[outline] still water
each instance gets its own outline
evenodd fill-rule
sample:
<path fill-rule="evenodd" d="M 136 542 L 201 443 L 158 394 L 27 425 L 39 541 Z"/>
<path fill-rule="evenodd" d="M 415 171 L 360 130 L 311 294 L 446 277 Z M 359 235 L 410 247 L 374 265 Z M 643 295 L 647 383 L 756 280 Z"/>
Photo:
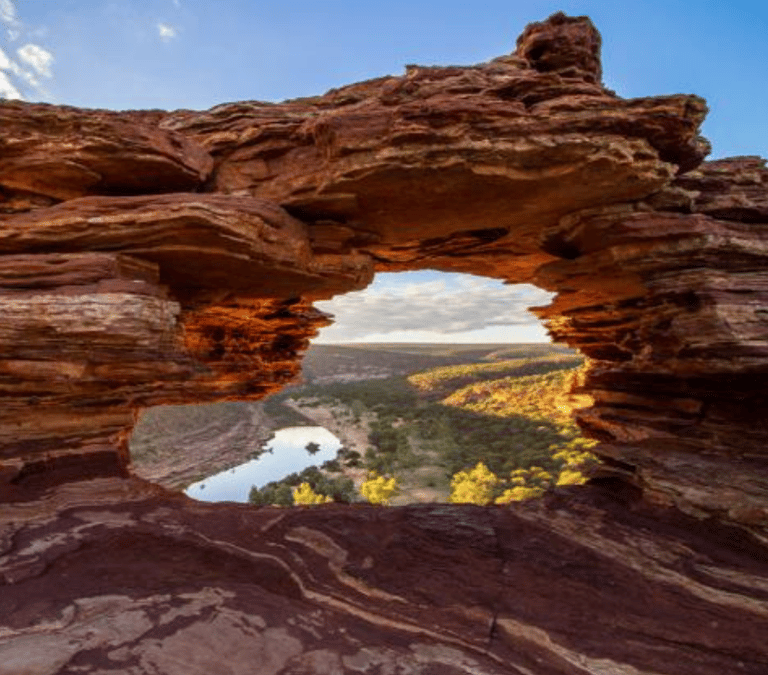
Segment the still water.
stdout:
<path fill-rule="evenodd" d="M 188 496 L 201 501 L 220 501 L 247 502 L 250 489 L 253 485 L 260 487 L 272 481 L 276 481 L 292 473 L 300 471 L 310 466 L 318 466 L 330 459 L 334 459 L 342 444 L 336 436 L 323 427 L 302 427 L 287 428 L 276 431 L 274 437 L 267 442 L 265 452 L 258 458 L 204 479 L 189 486 L 185 492 Z M 310 441 L 320 445 L 320 450 L 312 455 L 305 449 Z"/>

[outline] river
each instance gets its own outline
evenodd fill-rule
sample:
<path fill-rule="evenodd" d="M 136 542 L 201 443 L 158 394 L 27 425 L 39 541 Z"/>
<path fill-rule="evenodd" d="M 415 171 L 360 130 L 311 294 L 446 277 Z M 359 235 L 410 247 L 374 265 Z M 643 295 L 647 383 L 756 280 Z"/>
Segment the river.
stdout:
<path fill-rule="evenodd" d="M 286 428 L 276 431 L 273 438 L 267 441 L 265 451 L 257 458 L 243 464 L 208 477 L 189 486 L 185 492 L 188 496 L 198 500 L 211 502 L 226 501 L 247 503 L 251 486 L 261 487 L 270 482 L 279 480 L 292 473 L 300 471 L 310 466 L 318 466 L 335 457 L 342 444 L 336 436 L 322 426 Z M 320 450 L 314 454 L 307 452 L 306 447 L 310 441 L 320 445 Z"/>

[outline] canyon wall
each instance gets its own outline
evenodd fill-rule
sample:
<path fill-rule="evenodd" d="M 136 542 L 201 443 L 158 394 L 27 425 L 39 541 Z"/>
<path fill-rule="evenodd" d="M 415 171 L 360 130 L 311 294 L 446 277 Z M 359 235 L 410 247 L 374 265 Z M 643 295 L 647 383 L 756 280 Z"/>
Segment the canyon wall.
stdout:
<path fill-rule="evenodd" d="M 332 673 L 707 674 L 768 672 L 768 430 L 762 409 L 768 350 L 767 276 L 768 171 L 758 157 L 703 162 L 710 147 L 698 134 L 707 106 L 693 94 L 625 100 L 601 86 L 600 37 L 588 19 L 557 15 L 525 29 L 514 53 L 474 67 L 424 67 L 279 104 L 242 101 L 201 112 L 112 112 L 0 101 L 0 507 L 0 673 Z M 548 307 L 537 309 L 555 339 L 580 349 L 591 361 L 584 388 L 596 402 L 577 419 L 604 461 L 588 487 L 566 489 L 539 502 L 488 510 L 457 507 L 272 509 L 198 504 L 132 476 L 127 441 L 138 411 L 151 405 L 259 399 L 295 378 L 308 341 L 328 320 L 311 302 L 367 286 L 375 272 L 421 269 L 467 272 L 541 286 L 558 294 Z"/>

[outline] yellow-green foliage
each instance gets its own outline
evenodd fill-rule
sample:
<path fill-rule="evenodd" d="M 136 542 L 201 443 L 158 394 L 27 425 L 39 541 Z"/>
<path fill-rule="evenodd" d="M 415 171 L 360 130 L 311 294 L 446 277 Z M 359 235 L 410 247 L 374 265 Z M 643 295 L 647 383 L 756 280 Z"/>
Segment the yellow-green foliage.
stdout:
<path fill-rule="evenodd" d="M 505 504 L 514 501 L 521 501 L 542 496 L 546 490 L 551 486 L 553 479 L 552 474 L 541 467 L 533 466 L 526 469 L 518 469 L 511 472 L 509 481 L 513 486 L 505 491 L 495 500 L 495 504 Z"/>
<path fill-rule="evenodd" d="M 506 504 L 515 501 L 522 501 L 533 498 L 539 497 L 544 494 L 544 490 L 541 488 L 518 485 L 507 490 L 495 500 L 495 504 Z"/>
<path fill-rule="evenodd" d="M 397 488 L 397 480 L 393 477 L 388 479 L 383 476 L 376 474 L 376 472 L 371 472 L 365 482 L 361 485 L 360 490 L 361 495 L 371 504 L 388 505 L 391 497 Z"/>
<path fill-rule="evenodd" d="M 570 369 L 523 377 L 511 377 L 472 384 L 455 391 L 442 402 L 449 405 L 480 413 L 503 417 L 519 415 L 531 418 L 557 422 L 565 427 L 573 427 L 572 412 L 591 403 L 590 397 L 571 393 L 571 386 L 578 385 L 583 375 L 583 369 Z"/>
<path fill-rule="evenodd" d="M 563 370 L 525 377 L 514 377 L 477 383 L 459 389 L 444 400 L 444 404 L 481 414 L 513 419 L 518 417 L 554 423 L 562 440 L 542 451 L 536 460 L 548 468 L 536 465 L 513 470 L 507 479 L 501 472 L 497 476 L 481 462 L 471 471 L 460 471 L 453 476 L 450 501 L 479 504 L 497 503 L 502 504 L 539 497 L 555 486 L 576 485 L 585 483 L 587 479 L 581 470 L 598 460 L 590 451 L 596 442 L 582 437 L 572 418 L 573 410 L 590 404 L 589 397 L 571 393 L 571 388 L 582 383 L 585 369 Z"/>
<path fill-rule="evenodd" d="M 485 381 L 509 376 L 518 377 L 543 373 L 576 366 L 583 362 L 583 356 L 551 353 L 543 357 L 513 359 L 490 363 L 454 365 L 435 368 L 408 376 L 408 382 L 421 392 L 426 393 L 443 390 L 452 390 L 479 381 Z"/>
<path fill-rule="evenodd" d="M 557 486 L 574 485 L 578 485 L 586 482 L 586 478 L 580 471 L 566 468 L 560 472 L 557 482 Z"/>
<path fill-rule="evenodd" d="M 469 503 L 479 505 L 485 505 L 492 502 L 494 490 L 499 481 L 498 477 L 490 471 L 484 463 L 479 462 L 473 469 L 456 473 L 451 480 L 451 491 L 448 502 L 455 503 Z"/>
<path fill-rule="evenodd" d="M 308 482 L 302 482 L 293 492 L 294 503 L 298 505 L 314 505 L 332 502 L 334 501 L 331 497 L 316 493 Z"/>
<path fill-rule="evenodd" d="M 553 459 L 562 463 L 556 484 L 558 486 L 585 484 L 587 478 L 581 471 L 598 462 L 597 457 L 588 450 L 597 445 L 597 441 L 581 437 L 577 437 L 565 444 L 552 447 Z"/>
<path fill-rule="evenodd" d="M 553 457 L 560 465 L 555 476 L 552 472 L 538 466 L 513 470 L 507 480 L 499 478 L 483 463 L 479 462 L 472 470 L 456 472 L 451 481 L 450 503 L 468 503 L 483 505 L 492 503 L 503 504 L 540 497 L 553 486 L 578 485 L 586 482 L 586 478 L 579 469 L 597 460 L 595 456 L 583 448 L 590 447 L 596 442 L 577 437 L 562 447 L 553 446 Z M 506 485 L 510 486 L 494 499 L 494 494 Z"/>

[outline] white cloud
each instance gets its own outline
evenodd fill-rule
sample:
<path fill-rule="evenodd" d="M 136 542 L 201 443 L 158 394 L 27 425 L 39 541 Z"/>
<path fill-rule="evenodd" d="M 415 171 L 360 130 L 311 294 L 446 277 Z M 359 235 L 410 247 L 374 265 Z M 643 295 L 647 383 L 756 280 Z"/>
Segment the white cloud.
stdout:
<path fill-rule="evenodd" d="M 16 10 L 14 4 L 9 0 L 0 0 L 0 21 L 10 28 L 12 28 L 18 25 L 18 20 L 16 16 Z"/>
<path fill-rule="evenodd" d="M 178 31 L 174 26 L 168 24 L 162 23 L 158 23 L 157 28 L 160 39 L 167 42 L 177 37 Z"/>
<path fill-rule="evenodd" d="M 0 70 L 0 99 L 22 99 L 22 95 L 11 82 L 6 74 Z"/>
<path fill-rule="evenodd" d="M 27 73 L 24 70 L 16 61 L 8 57 L 8 55 L 0 49 L 0 70 L 7 71 L 17 77 L 26 78 Z"/>
<path fill-rule="evenodd" d="M 0 99 L 25 99 L 30 94 L 37 98 L 47 99 L 50 95 L 43 89 L 38 77 L 52 77 L 51 67 L 54 61 L 53 55 L 38 44 L 28 43 L 16 50 L 15 54 L 11 56 L 0 48 Z M 5 26 L 8 41 L 13 42 L 23 34 L 29 39 L 43 28 L 33 32 L 28 31 L 18 18 L 15 5 L 11 0 L 0 0 L 0 23 Z"/>
<path fill-rule="evenodd" d="M 530 285 L 506 286 L 498 281 L 462 275 L 445 275 L 441 278 L 408 283 L 407 274 L 379 275 L 369 289 L 317 303 L 317 308 L 336 315 L 336 323 L 322 332 L 322 341 L 355 341 L 374 335 L 401 334 L 405 332 L 427 332 L 449 336 L 492 328 L 538 326 L 538 321 L 526 308 L 547 303 L 552 295 Z"/>
<path fill-rule="evenodd" d="M 51 65 L 54 59 L 52 54 L 38 45 L 32 44 L 27 44 L 16 51 L 21 60 L 30 66 L 40 75 L 47 77 L 51 77 Z"/>
<path fill-rule="evenodd" d="M 180 8 L 181 6 L 181 1 L 179 0 L 172 0 L 173 3 L 175 7 Z"/>

